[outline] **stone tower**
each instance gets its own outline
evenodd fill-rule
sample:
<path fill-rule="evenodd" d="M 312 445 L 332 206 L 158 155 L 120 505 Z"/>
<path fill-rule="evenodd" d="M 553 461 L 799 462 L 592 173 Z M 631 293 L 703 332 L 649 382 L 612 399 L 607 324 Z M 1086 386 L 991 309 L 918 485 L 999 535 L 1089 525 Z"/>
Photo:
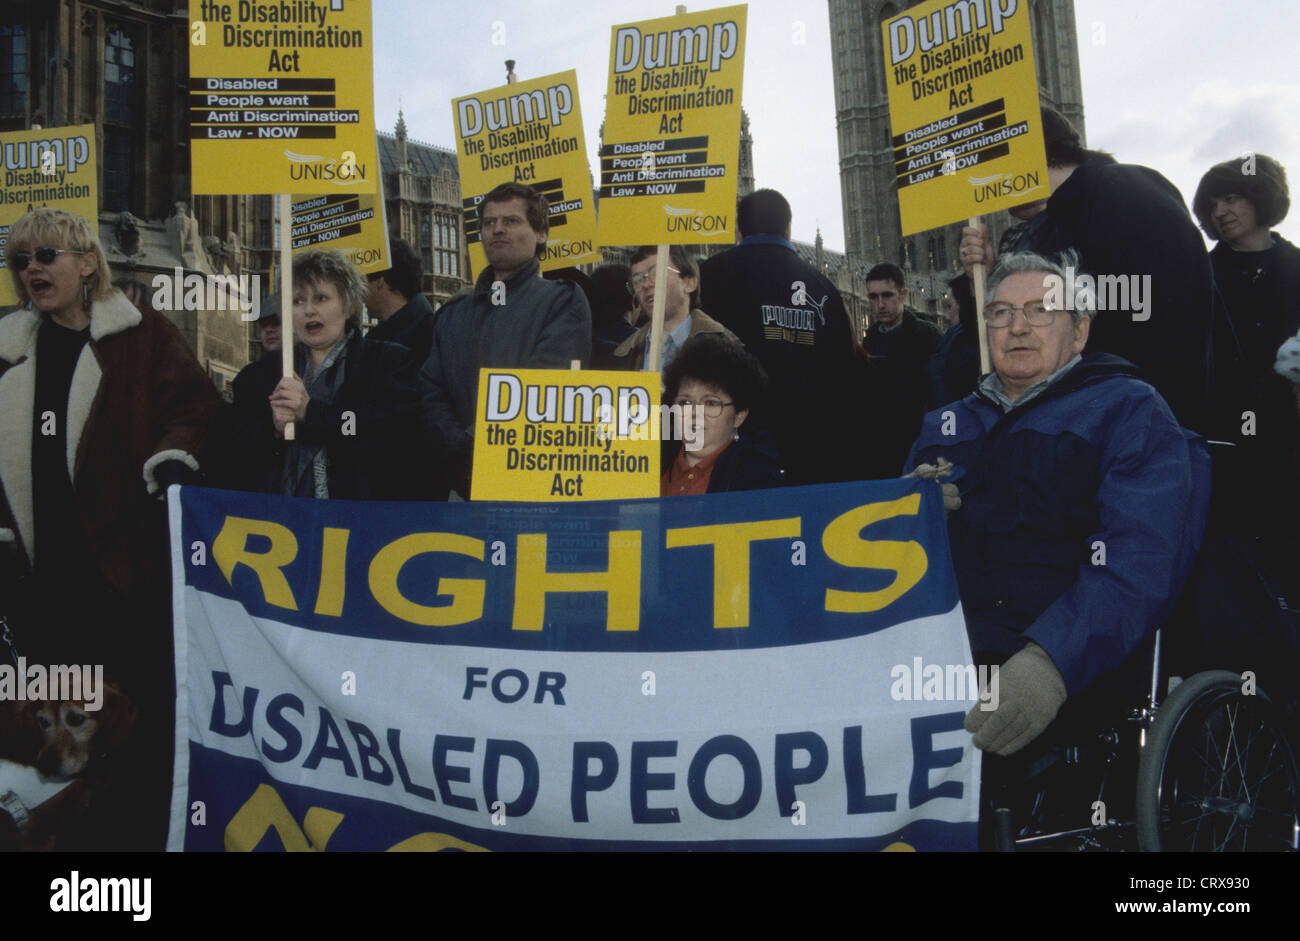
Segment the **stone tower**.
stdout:
<path fill-rule="evenodd" d="M 886 260 L 902 266 L 909 276 L 912 306 L 934 312 L 948 277 L 960 270 L 956 257 L 961 225 L 952 225 L 902 238 L 890 141 L 890 128 L 881 24 L 917 2 L 904 0 L 828 0 L 835 88 L 846 255 L 859 277 L 872 265 Z M 1029 3 L 1040 99 L 1060 111 L 1085 135 L 1073 0 L 1020 0 Z M 987 219 L 994 242 L 1012 221 L 1006 213 L 996 213 Z"/>

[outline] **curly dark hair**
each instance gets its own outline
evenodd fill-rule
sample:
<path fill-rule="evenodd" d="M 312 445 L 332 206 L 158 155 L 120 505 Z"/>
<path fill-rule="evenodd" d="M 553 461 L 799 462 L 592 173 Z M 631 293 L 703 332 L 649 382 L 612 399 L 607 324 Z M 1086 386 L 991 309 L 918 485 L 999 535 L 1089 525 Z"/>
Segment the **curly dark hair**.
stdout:
<path fill-rule="evenodd" d="M 1241 195 L 1254 206 L 1257 223 L 1267 230 L 1284 219 L 1289 209 L 1289 192 L 1285 170 L 1276 160 L 1263 154 L 1254 154 L 1252 163 L 1245 156 L 1214 165 L 1200 180 L 1192 203 L 1194 213 L 1204 231 L 1217 241 L 1220 237 L 1212 218 L 1214 198 L 1233 193 Z"/>
<path fill-rule="evenodd" d="M 768 378 L 760 362 L 739 343 L 722 334 L 702 333 L 688 340 L 666 370 L 664 376 L 666 402 L 671 403 L 676 399 L 680 387 L 685 380 L 690 379 L 720 388 L 731 398 L 737 411 L 752 410 L 759 406 L 767 385 Z"/>

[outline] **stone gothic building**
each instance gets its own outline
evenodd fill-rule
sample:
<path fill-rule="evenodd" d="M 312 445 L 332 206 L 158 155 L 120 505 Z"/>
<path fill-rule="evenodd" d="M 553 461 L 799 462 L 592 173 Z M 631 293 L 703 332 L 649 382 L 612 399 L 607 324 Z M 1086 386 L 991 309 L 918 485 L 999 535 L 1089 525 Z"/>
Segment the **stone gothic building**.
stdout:
<path fill-rule="evenodd" d="M 0 5 L 0 130 L 93 124 L 98 162 L 99 234 L 115 279 L 135 279 L 152 288 L 157 277 L 185 273 L 242 273 L 262 278 L 258 294 L 270 293 L 268 279 L 279 252 L 272 196 L 191 196 L 188 128 L 189 16 L 187 0 L 18 0 Z M 437 305 L 468 283 L 460 214 L 459 181 L 454 152 L 408 140 L 400 118 L 394 135 L 378 134 L 390 233 L 406 240 L 424 261 L 426 290 Z M 219 387 L 261 352 L 249 323 L 235 310 L 174 310 L 163 310 L 185 336 Z M 197 230 L 201 248 L 182 251 L 174 233 Z"/>
<path fill-rule="evenodd" d="M 464 237 L 458 165 L 456 151 L 408 139 L 404 118 L 400 111 L 393 135 L 379 133 L 378 145 L 390 237 L 405 240 L 421 260 L 424 273 L 424 288 L 435 308 L 470 284 L 468 254 Z"/>
<path fill-rule="evenodd" d="M 900 265 L 909 275 L 913 306 L 934 313 L 948 278 L 961 270 L 956 255 L 960 239 L 960 223 L 902 238 L 895 181 L 881 24 L 916 4 L 915 0 L 828 0 L 837 114 L 846 262 L 851 279 L 857 280 L 873 265 L 886 260 Z M 1040 99 L 1066 116 L 1081 132 L 1085 134 L 1073 0 L 1029 0 Z M 996 213 L 987 219 L 994 242 L 1012 221 L 1006 213 Z"/>

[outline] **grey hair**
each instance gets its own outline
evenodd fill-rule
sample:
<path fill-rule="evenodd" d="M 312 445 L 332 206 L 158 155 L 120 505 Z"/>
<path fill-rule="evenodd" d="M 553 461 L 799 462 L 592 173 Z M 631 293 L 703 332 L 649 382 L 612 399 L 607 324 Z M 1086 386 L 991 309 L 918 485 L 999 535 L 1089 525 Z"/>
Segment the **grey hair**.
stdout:
<path fill-rule="evenodd" d="M 1000 257 L 987 280 L 985 294 L 987 304 L 995 297 L 1001 282 L 1011 275 L 1021 273 L 1040 273 L 1058 278 L 1061 288 L 1068 291 L 1067 282 L 1078 275 L 1079 258 L 1076 251 L 1069 249 L 1056 255 L 1057 261 L 1032 252 L 1014 253 Z M 1083 317 L 1091 317 L 1093 312 L 1088 305 L 1069 304 L 1072 319 L 1076 322 Z M 1044 288 L 1049 286 L 1044 277 Z"/>

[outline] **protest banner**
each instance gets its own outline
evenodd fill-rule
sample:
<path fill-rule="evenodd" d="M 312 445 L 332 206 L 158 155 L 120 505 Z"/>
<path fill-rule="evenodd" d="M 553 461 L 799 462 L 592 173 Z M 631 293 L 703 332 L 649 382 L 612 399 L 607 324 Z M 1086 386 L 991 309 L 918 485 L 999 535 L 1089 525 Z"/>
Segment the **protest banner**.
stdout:
<path fill-rule="evenodd" d="M 660 428 L 671 429 L 658 405 L 661 378 L 656 372 L 480 369 L 473 468 L 473 499 L 480 500 L 552 501 L 557 500 L 601 500 L 659 496 Z"/>
<path fill-rule="evenodd" d="M 473 272 L 486 268 L 486 258 L 479 236 L 479 203 L 497 185 L 511 180 L 532 186 L 548 200 L 550 232 L 540 266 L 543 271 L 601 261 L 595 245 L 596 224 L 575 69 L 532 80 L 517 82 L 456 99 L 452 102 L 466 237 Z"/>
<path fill-rule="evenodd" d="M 977 227 L 980 215 L 1047 198 L 1049 191 L 1029 4 L 1020 0 L 931 0 L 881 24 L 901 226 L 903 236 L 964 220 Z M 985 274 L 982 262 L 971 272 L 977 311 L 983 311 Z M 977 330 L 982 374 L 991 370 L 986 333 Z"/>
<path fill-rule="evenodd" d="M 280 244 L 280 289 L 284 322 L 291 322 L 291 195 L 317 196 L 324 192 L 377 193 L 380 170 L 375 136 L 370 4 L 361 0 L 287 3 L 282 0 L 190 0 L 190 73 L 189 80 L 191 191 L 201 195 L 275 194 Z M 284 343 L 281 351 L 283 376 L 293 377 L 292 343 Z M 294 422 L 284 426 L 284 440 L 295 440 Z"/>
<path fill-rule="evenodd" d="M 170 850 L 586 849 L 975 849 L 980 759 L 961 723 L 978 696 L 949 556 L 940 490 L 933 482 L 910 479 L 667 499 L 559 504 L 359 504 L 181 487 L 169 492 L 178 679 L 176 760 Z M 572 536 L 601 545 L 571 550 Z"/>
<path fill-rule="evenodd" d="M 4 188 L 0 192 L 0 272 L 0 307 L 18 304 L 18 299 L 9 274 L 5 250 L 10 228 L 17 219 L 32 208 L 45 206 L 67 210 L 89 221 L 93 229 L 98 230 L 98 204 L 97 167 L 94 124 L 0 132 L 0 149 L 4 156 Z"/>
<path fill-rule="evenodd" d="M 893 148 L 903 236 L 1047 197 L 1049 192 L 1028 4 L 1017 0 L 934 0 L 911 8 L 882 25 Z"/>
<path fill-rule="evenodd" d="M 601 156 L 599 242 L 603 245 L 733 243 L 747 6 L 740 5 L 615 26 L 612 31 L 609 80 Z"/>
<path fill-rule="evenodd" d="M 315 195 L 345 186 L 349 192 L 375 193 L 380 170 L 375 141 L 370 3 L 349 0 L 345 3 L 288 3 L 263 0 L 189 0 L 191 26 L 189 96 L 192 193 L 201 194 L 276 194 Z"/>
<path fill-rule="evenodd" d="M 389 236 L 381 178 L 377 194 L 354 193 L 317 195 L 291 204 L 292 252 L 317 248 L 342 251 L 360 271 L 366 274 L 391 268 Z"/>

